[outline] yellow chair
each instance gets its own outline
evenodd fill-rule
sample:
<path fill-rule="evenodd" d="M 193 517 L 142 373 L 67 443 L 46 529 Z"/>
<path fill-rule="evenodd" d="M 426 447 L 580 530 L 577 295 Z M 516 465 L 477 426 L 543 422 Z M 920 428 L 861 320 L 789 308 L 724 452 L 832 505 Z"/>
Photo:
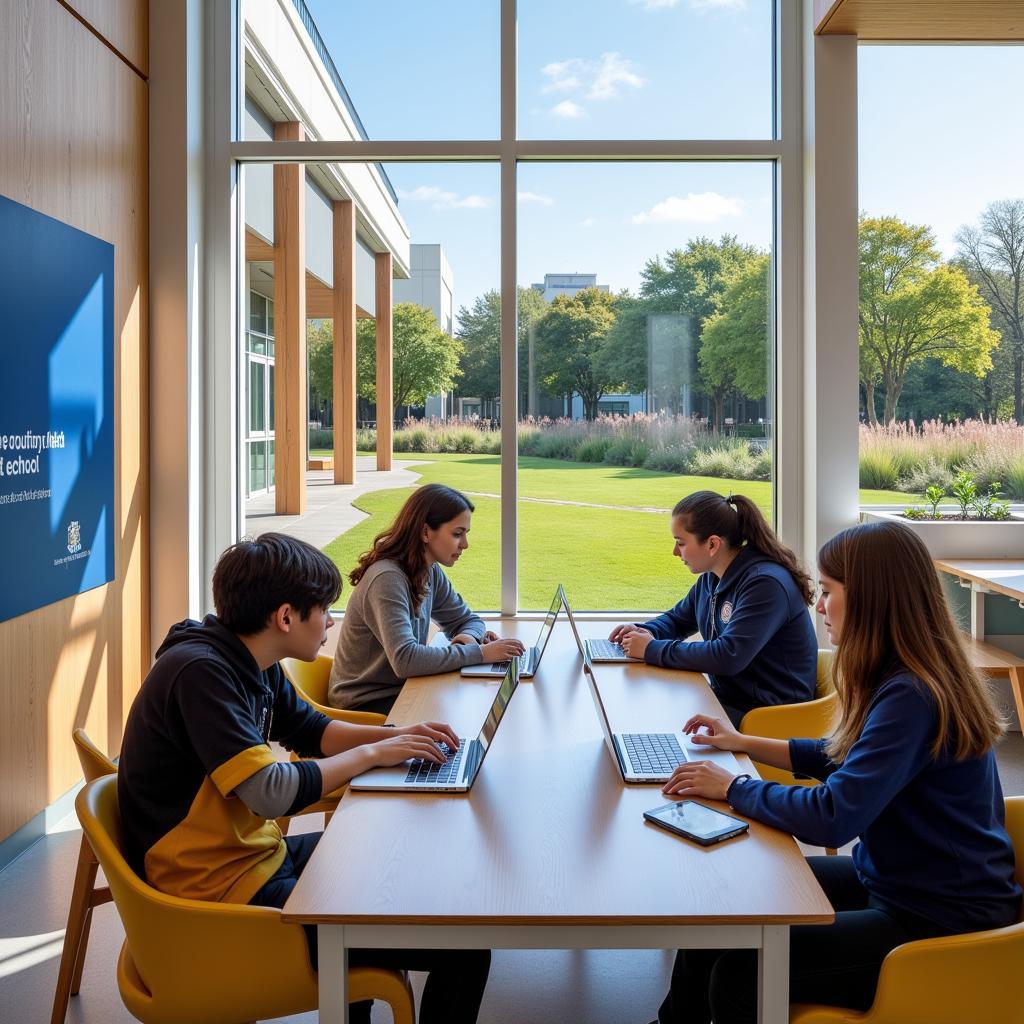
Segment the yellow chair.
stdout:
<path fill-rule="evenodd" d="M 387 716 L 370 712 L 340 710 L 329 706 L 328 701 L 329 680 L 333 659 L 321 654 L 311 663 L 292 658 L 283 659 L 280 664 L 286 676 L 303 699 L 317 710 L 335 720 L 364 725 L 384 725 Z"/>
<path fill-rule="evenodd" d="M 70 997 L 79 993 L 93 909 L 112 900 L 109 887 L 95 885 L 99 863 L 87 839 L 83 834 L 73 888 L 51 1017 L 51 1024 L 64 1024 Z M 116 764 L 94 744 L 82 728 L 73 731 L 73 739 L 86 782 L 116 773 Z"/>
<path fill-rule="evenodd" d="M 790 1024 L 980 1024 L 1007 1024 L 1024 1021 L 1024 984 L 1021 980 L 1021 969 L 1024 964 L 1024 915 L 1019 923 L 1002 928 L 906 943 L 890 952 L 883 963 L 874 1003 L 867 1012 L 817 1005 L 795 1004 L 791 1007 Z M 1024 796 L 1006 799 L 1006 826 L 1015 848 L 1017 881 L 1024 886 Z"/>
<path fill-rule="evenodd" d="M 280 664 L 287 678 L 301 697 L 314 708 L 332 719 L 360 725 L 383 725 L 387 717 L 378 713 L 342 710 L 330 707 L 327 702 L 330 673 L 334 659 L 320 654 L 312 663 L 292 658 L 283 659 Z M 299 812 L 300 814 L 325 813 L 325 826 L 337 808 L 338 802 L 346 790 L 344 786 Z M 287 835 L 288 819 L 279 819 L 278 824 Z M 291 760 L 301 760 L 294 753 Z"/>
<path fill-rule="evenodd" d="M 817 659 L 816 698 L 805 703 L 761 707 L 751 710 L 743 717 L 739 731 L 744 734 L 776 739 L 788 739 L 792 737 L 820 738 L 827 734 L 831 726 L 837 700 L 831 672 L 833 654 L 832 650 L 819 650 Z M 797 779 L 791 772 L 754 762 L 761 779 L 787 784 L 817 785 L 817 779 Z"/>
<path fill-rule="evenodd" d="M 144 1024 L 233 1024 L 310 1011 L 318 1006 L 317 977 L 310 965 L 304 932 L 299 925 L 283 923 L 279 910 L 245 905 L 189 900 L 169 896 L 147 885 L 130 868 L 123 856 L 115 776 L 90 781 L 77 797 L 76 808 L 81 825 L 105 873 L 127 935 L 116 967 L 119 989 L 128 1011 Z M 390 1004 L 395 1024 L 414 1024 L 414 1000 L 404 972 L 358 967 L 349 970 L 349 1001 L 380 999 Z"/>

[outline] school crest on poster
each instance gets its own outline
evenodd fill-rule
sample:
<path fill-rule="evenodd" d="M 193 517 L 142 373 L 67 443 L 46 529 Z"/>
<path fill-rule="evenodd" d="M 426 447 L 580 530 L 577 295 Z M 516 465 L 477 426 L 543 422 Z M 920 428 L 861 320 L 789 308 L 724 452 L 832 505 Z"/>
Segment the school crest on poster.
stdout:
<path fill-rule="evenodd" d="M 72 554 L 79 552 L 82 546 L 81 541 L 81 526 L 79 521 L 76 520 L 69 523 L 67 529 L 67 551 Z"/>

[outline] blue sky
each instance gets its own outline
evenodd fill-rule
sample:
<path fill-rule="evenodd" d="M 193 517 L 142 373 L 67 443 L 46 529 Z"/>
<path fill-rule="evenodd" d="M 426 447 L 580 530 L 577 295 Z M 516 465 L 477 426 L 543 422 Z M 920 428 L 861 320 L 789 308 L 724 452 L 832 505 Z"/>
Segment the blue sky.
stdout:
<path fill-rule="evenodd" d="M 769 0 L 590 0 L 589 4 L 519 0 L 520 136 L 537 138 L 764 137 L 770 132 Z M 870 214 L 891 213 L 933 227 L 944 255 L 954 255 L 953 233 L 995 199 L 1024 195 L 1024 133 L 1019 132 L 1019 97 L 1024 95 L 1024 49 L 1017 47 L 860 47 L 860 208 Z M 541 280 L 545 272 L 591 272 L 614 290 L 637 288 L 644 261 L 699 235 L 737 234 L 742 240 L 767 248 L 771 230 L 771 173 L 766 165 L 746 164 L 520 164 L 519 280 L 523 285 Z M 494 138 L 498 122 L 498 5 L 496 0 L 392 0 L 386 33 L 381 28 L 379 8 L 367 2 L 307 1 L 371 138 Z M 453 270 L 457 308 L 499 283 L 498 170 L 495 165 L 391 165 L 387 168 L 415 242 L 442 242 Z"/>

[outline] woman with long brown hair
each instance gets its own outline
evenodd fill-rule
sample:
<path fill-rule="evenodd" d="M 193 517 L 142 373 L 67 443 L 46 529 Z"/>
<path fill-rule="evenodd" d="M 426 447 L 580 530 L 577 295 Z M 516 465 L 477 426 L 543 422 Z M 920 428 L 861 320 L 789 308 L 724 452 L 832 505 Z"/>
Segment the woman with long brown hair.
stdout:
<path fill-rule="evenodd" d="M 504 661 L 524 652 L 520 640 L 498 638 L 469 608 L 449 582 L 441 566 L 452 567 L 469 545 L 468 536 L 474 507 L 465 495 L 443 484 L 428 484 L 417 488 L 404 504 L 394 522 L 377 536 L 349 575 L 354 590 L 345 611 L 330 679 L 329 698 L 333 707 L 388 713 L 407 677 L 457 670 L 466 665 Z M 430 621 L 434 620 L 451 642 L 446 648 L 427 644 Z"/>
<path fill-rule="evenodd" d="M 803 702 L 815 696 L 817 642 L 808 609 L 813 599 L 813 583 L 793 552 L 781 544 L 757 506 L 750 499 L 740 495 L 725 497 L 713 491 L 697 491 L 678 502 L 670 516 L 675 555 L 699 577 L 680 603 L 653 621 L 616 626 L 608 639 L 621 645 L 627 655 L 655 665 L 707 673 L 710 683 L 731 721 L 737 726 L 745 713 L 758 706 Z M 688 639 L 699 630 L 702 640 Z"/>
<path fill-rule="evenodd" d="M 821 1003 L 864 1010 L 872 1004 L 882 962 L 889 951 L 907 941 L 1006 926 L 1019 919 L 1022 892 L 1014 879 L 1014 851 L 1004 826 L 1004 804 L 993 750 L 1004 728 L 983 680 L 969 662 L 926 547 L 912 531 L 897 523 L 872 523 L 845 530 L 823 546 L 819 554 L 821 594 L 817 607 L 836 650 L 834 670 L 839 706 L 833 730 L 826 739 L 775 740 L 741 735 L 724 720 L 695 715 L 683 728 L 711 747 L 748 753 L 754 760 L 821 780 L 819 787 L 784 786 L 730 773 L 708 762 L 680 765 L 663 791 L 670 795 L 727 800 L 736 811 L 789 832 L 810 844 L 836 848 L 859 838 L 851 857 L 812 857 L 809 864 L 837 913 L 834 924 L 791 928 L 790 997 L 793 1002 Z M 756 1021 L 756 957 L 751 951 L 680 951 L 659 1021 L 740 1024 Z"/>

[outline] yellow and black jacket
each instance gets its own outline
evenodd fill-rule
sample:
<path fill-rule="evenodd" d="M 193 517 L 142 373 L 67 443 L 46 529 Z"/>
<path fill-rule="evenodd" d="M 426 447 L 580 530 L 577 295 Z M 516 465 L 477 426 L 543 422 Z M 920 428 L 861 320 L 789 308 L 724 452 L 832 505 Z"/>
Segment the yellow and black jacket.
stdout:
<path fill-rule="evenodd" d="M 272 739 L 306 757 L 321 757 L 320 740 L 329 720 L 299 698 L 277 664 L 262 673 L 244 644 L 211 614 L 201 624 L 188 619 L 172 627 L 129 713 L 119 765 L 118 790 L 126 855 L 134 870 L 160 891 L 191 899 L 247 903 L 281 866 L 286 846 L 276 823 L 257 816 L 233 793 L 237 786 L 276 760 L 267 742 Z M 322 779 L 317 764 L 299 761 L 300 787 L 290 813 L 319 799 Z"/>

